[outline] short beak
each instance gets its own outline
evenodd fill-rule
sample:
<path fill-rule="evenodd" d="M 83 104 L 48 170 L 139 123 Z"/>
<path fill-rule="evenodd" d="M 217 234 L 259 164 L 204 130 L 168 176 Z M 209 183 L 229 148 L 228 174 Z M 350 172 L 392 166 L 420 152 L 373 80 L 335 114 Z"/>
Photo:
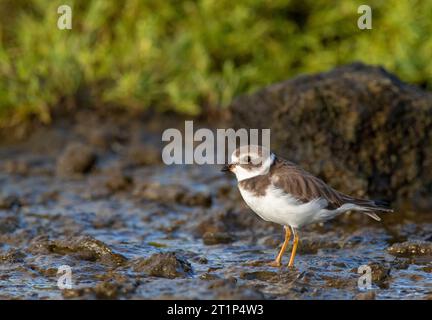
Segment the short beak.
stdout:
<path fill-rule="evenodd" d="M 223 166 L 224 167 L 220 170 L 223 172 L 231 172 L 234 166 L 233 164 L 231 164 Z"/>

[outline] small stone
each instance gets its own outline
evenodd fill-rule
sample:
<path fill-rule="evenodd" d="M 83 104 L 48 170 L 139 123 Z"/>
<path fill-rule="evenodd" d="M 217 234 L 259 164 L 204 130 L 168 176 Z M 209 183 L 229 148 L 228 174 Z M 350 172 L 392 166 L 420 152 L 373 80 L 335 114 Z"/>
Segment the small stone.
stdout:
<path fill-rule="evenodd" d="M 260 271 L 246 272 L 242 271 L 240 274 L 240 278 L 242 279 L 249 280 L 260 280 L 265 281 L 273 279 L 277 276 L 277 273 L 276 272 L 266 271 Z"/>
<path fill-rule="evenodd" d="M 194 259 L 195 262 L 201 264 L 208 264 L 208 259 L 206 257 L 202 257 L 203 256 L 199 257 L 196 257 L 198 258 Z"/>
<path fill-rule="evenodd" d="M 390 274 L 391 268 L 382 264 L 378 263 L 372 263 L 368 265 L 371 267 L 372 273 L 372 281 L 373 283 L 382 284 L 382 283 L 390 278 Z"/>
<path fill-rule="evenodd" d="M 200 192 L 196 192 L 189 190 L 183 186 L 173 184 L 167 185 L 163 185 L 159 183 L 153 182 L 145 182 L 139 184 L 134 188 L 133 193 L 134 196 L 152 201 L 167 202 L 173 203 L 177 203 L 189 206 L 200 206 L 207 207 L 211 205 L 212 201 L 210 194 Z"/>
<path fill-rule="evenodd" d="M 0 254 L 0 263 L 14 263 L 23 262 L 24 257 L 25 259 L 25 254 L 22 252 L 18 250 L 14 249 L 10 249 L 4 254 Z"/>
<path fill-rule="evenodd" d="M 161 164 L 161 152 L 157 148 L 150 146 L 138 144 L 133 144 L 127 151 L 126 160 L 128 165 L 135 167 L 136 166 L 144 166 L 157 164 Z"/>
<path fill-rule="evenodd" d="M 30 244 L 28 251 L 34 254 L 48 254 L 52 253 L 64 255 L 72 255 L 81 260 L 94 261 L 99 261 L 106 264 L 117 266 L 122 264 L 127 261 L 125 257 L 112 251 L 106 244 L 101 241 L 89 236 L 70 237 L 59 240 L 51 240 L 47 237 L 41 236 L 33 239 Z"/>
<path fill-rule="evenodd" d="M 363 292 L 356 295 L 354 299 L 357 300 L 375 300 L 376 296 L 375 291 L 369 290 L 370 291 Z"/>
<path fill-rule="evenodd" d="M 4 234 L 13 233 L 19 226 L 19 221 L 18 217 L 14 216 L 5 216 L 7 217 L 0 218 L 0 234 Z"/>
<path fill-rule="evenodd" d="M 108 177 L 105 182 L 105 186 L 111 191 L 121 191 L 126 189 L 132 185 L 133 181 L 131 177 L 123 173 L 121 170 L 118 169 L 113 171 L 108 174 Z"/>
<path fill-rule="evenodd" d="M 7 210 L 12 208 L 15 206 L 20 206 L 21 204 L 21 202 L 18 196 L 14 195 L 0 195 L 0 209 L 5 209 Z"/>
<path fill-rule="evenodd" d="M 92 168 L 96 161 L 96 155 L 91 148 L 81 143 L 70 143 L 65 149 L 59 157 L 58 156 L 56 167 L 56 171 L 59 176 L 71 176 L 79 174 L 84 174 L 89 172 Z"/>
<path fill-rule="evenodd" d="M 215 280 L 220 279 L 219 277 L 213 274 L 209 273 L 202 273 L 204 274 L 200 275 L 200 279 L 203 280 L 209 281 L 210 280 Z"/>
<path fill-rule="evenodd" d="M 398 256 L 407 256 L 405 257 L 424 255 L 432 255 L 432 242 L 422 241 L 407 241 L 400 243 L 396 243 L 386 249 L 390 254 Z"/>
<path fill-rule="evenodd" d="M 29 165 L 26 161 L 18 160 L 8 160 L 4 163 L 3 167 L 5 172 L 11 174 L 23 175 L 27 175 L 28 174 L 30 170 L 30 166 Z"/>
<path fill-rule="evenodd" d="M 423 266 L 422 271 L 429 273 L 432 273 L 432 265 L 429 265 L 424 267 Z"/>
<path fill-rule="evenodd" d="M 233 242 L 233 238 L 227 233 L 223 232 L 206 232 L 203 236 L 203 241 L 205 245 L 206 245 L 227 244 Z"/>
<path fill-rule="evenodd" d="M 132 262 L 133 270 L 136 272 L 142 272 L 154 277 L 169 278 L 185 277 L 189 276 L 192 272 L 192 268 L 189 262 L 185 258 L 177 256 L 175 253 L 171 252 L 172 253 L 158 253 L 153 255 L 146 259 L 139 259 Z"/>

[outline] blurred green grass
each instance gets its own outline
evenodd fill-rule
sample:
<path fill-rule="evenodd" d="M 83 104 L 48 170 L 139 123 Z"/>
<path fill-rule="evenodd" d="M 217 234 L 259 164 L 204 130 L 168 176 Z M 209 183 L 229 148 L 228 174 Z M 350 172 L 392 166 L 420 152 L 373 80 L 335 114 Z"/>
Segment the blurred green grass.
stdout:
<path fill-rule="evenodd" d="M 131 0 L 127 1 L 85 0 L 1 0 L 0 8 L 0 125 L 16 123 L 34 116 L 45 123 L 50 121 L 54 110 L 92 105 L 107 108 L 111 106 L 136 109 L 155 108 L 194 115 L 208 109 L 224 107 L 238 94 L 252 91 L 262 86 L 300 74 L 327 70 L 335 66 L 353 61 L 382 65 L 406 81 L 430 88 L 432 84 L 432 36 L 432 2 L 403 0 L 373 1 L 373 30 L 361 30 L 357 29 L 358 7 L 363 1 L 290 0 L 244 1 L 218 0 L 179 1 L 163 0 Z M 73 30 L 59 30 L 57 26 L 57 7 L 67 3 L 73 8 Z"/>

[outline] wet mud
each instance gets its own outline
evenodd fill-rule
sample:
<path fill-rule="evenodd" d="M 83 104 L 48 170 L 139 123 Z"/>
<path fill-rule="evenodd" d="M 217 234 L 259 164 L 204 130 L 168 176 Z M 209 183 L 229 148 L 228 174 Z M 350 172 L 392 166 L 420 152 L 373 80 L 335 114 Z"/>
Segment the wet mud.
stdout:
<path fill-rule="evenodd" d="M 361 214 L 347 214 L 327 223 L 308 227 L 300 232 L 301 241 L 294 269 L 287 268 L 289 253 L 285 254 L 283 268 L 270 267 L 265 264 L 274 259 L 283 240 L 283 227 L 262 220 L 247 208 L 242 201 L 233 177 L 221 173 L 219 166 L 165 166 L 160 159 L 160 127 L 138 121 L 116 119 L 111 122 L 84 115 L 78 121 L 37 130 L 22 142 L 4 143 L 0 148 L 0 299 L 298 299 L 430 299 L 432 295 L 432 212 L 414 212 L 401 209 L 392 214 L 383 215 L 381 224 Z M 72 289 L 58 288 L 59 267 L 69 265 L 72 272 Z M 371 290 L 359 289 L 360 266 L 371 269 Z"/>

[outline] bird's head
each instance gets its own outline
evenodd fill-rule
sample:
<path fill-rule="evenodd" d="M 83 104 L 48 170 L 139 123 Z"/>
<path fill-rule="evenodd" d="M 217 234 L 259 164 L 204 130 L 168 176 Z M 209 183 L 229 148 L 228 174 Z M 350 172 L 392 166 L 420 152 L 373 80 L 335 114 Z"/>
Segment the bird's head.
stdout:
<path fill-rule="evenodd" d="M 268 173 L 272 164 L 274 163 L 275 156 L 270 150 L 264 147 L 255 145 L 246 145 L 238 148 L 232 153 L 231 158 L 231 163 L 223 167 L 222 171 L 231 172 L 235 174 L 238 181 L 240 181 L 254 177 L 259 175 L 263 175 Z"/>

